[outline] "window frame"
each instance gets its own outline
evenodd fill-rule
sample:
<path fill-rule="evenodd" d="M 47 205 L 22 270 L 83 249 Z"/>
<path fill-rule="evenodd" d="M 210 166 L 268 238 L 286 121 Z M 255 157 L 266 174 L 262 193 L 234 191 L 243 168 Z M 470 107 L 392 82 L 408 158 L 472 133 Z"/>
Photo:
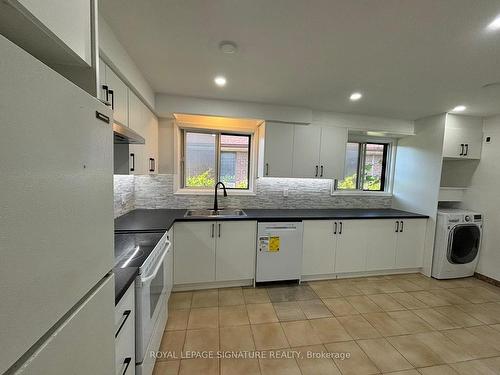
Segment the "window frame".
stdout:
<path fill-rule="evenodd" d="M 216 139 L 215 144 L 215 157 L 216 161 L 215 172 L 215 176 L 216 182 L 220 181 L 221 159 L 221 136 L 225 135 L 232 136 L 240 136 L 248 138 L 248 146 L 247 151 L 248 155 L 247 170 L 247 188 L 226 187 L 226 190 L 231 190 L 234 192 L 252 192 L 253 186 L 251 172 L 251 166 L 253 161 L 252 154 L 252 146 L 254 139 L 254 133 L 231 131 L 217 129 L 201 128 L 179 128 L 181 140 L 180 161 L 180 168 L 179 173 L 180 177 L 179 186 L 179 191 L 184 192 L 190 191 L 201 192 L 212 191 L 213 187 L 206 187 L 186 186 L 186 181 L 185 162 L 187 145 L 186 143 L 187 139 L 186 134 L 189 133 L 208 134 L 215 135 Z"/>
<path fill-rule="evenodd" d="M 332 195 L 339 194 L 371 194 L 375 195 L 379 194 L 391 194 L 392 186 L 391 188 L 392 182 L 393 164 L 395 145 L 393 140 L 385 139 L 378 139 L 357 137 L 355 138 L 349 138 L 347 143 L 356 143 L 358 144 L 357 179 L 355 189 L 339 189 L 338 187 L 339 179 L 335 179 L 332 185 Z M 364 189 L 364 184 L 365 180 L 364 175 L 364 170 L 366 154 L 366 144 L 380 145 L 384 145 L 383 153 L 381 183 L 381 190 L 372 190 Z"/>

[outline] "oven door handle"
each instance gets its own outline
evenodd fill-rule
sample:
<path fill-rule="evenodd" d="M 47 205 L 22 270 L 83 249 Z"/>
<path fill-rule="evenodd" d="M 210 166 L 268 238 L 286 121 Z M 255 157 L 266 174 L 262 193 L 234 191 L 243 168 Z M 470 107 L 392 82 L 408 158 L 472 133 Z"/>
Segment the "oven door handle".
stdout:
<path fill-rule="evenodd" d="M 171 242 L 167 240 L 165 250 L 162 255 L 157 264 L 152 274 L 146 277 L 141 277 L 140 281 L 144 284 L 155 278 L 157 273 L 161 266 L 165 258 L 165 257 L 170 250 L 171 246 Z"/>

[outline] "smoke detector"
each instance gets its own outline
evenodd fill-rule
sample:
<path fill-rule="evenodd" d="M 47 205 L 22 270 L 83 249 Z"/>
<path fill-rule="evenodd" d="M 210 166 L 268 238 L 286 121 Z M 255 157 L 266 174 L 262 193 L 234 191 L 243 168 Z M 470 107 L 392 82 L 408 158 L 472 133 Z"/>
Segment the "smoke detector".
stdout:
<path fill-rule="evenodd" d="M 236 43 L 231 41 L 223 41 L 219 43 L 219 48 L 223 53 L 228 54 L 233 54 L 237 52 L 237 48 L 238 48 Z"/>

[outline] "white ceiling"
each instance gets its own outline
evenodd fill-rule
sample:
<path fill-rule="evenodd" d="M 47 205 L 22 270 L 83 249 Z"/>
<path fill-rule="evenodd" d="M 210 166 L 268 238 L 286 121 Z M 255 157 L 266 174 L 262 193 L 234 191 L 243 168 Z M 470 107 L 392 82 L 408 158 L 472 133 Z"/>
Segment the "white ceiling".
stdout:
<path fill-rule="evenodd" d="M 469 107 L 465 113 L 476 115 L 490 115 L 500 113 L 500 87 L 481 88 L 486 84 L 500 80 L 500 30 L 486 32 L 486 27 L 500 12 L 500 1 L 493 0 L 142 0 L 100 0 L 100 7 L 105 18 L 155 91 L 161 93 L 301 106 L 319 110 L 337 111 L 407 119 L 412 119 L 447 111 L 460 103 Z M 236 55 L 225 55 L 217 48 L 221 40 L 233 40 L 240 46 Z M 214 85 L 213 79 L 218 73 L 227 76 L 228 84 L 223 89 Z M 365 96 L 358 102 L 349 102 L 348 97 L 352 91 L 361 91 Z"/>

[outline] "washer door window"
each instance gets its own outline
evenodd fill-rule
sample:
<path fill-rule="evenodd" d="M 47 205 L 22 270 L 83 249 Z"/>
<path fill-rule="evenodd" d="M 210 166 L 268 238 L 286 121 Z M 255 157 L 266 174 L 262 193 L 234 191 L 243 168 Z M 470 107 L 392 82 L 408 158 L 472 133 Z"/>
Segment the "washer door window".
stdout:
<path fill-rule="evenodd" d="M 480 235 L 480 230 L 478 226 L 474 225 L 457 225 L 451 230 L 449 239 L 447 256 L 450 263 L 457 264 L 464 264 L 472 262 L 476 257 L 479 251 Z"/>

